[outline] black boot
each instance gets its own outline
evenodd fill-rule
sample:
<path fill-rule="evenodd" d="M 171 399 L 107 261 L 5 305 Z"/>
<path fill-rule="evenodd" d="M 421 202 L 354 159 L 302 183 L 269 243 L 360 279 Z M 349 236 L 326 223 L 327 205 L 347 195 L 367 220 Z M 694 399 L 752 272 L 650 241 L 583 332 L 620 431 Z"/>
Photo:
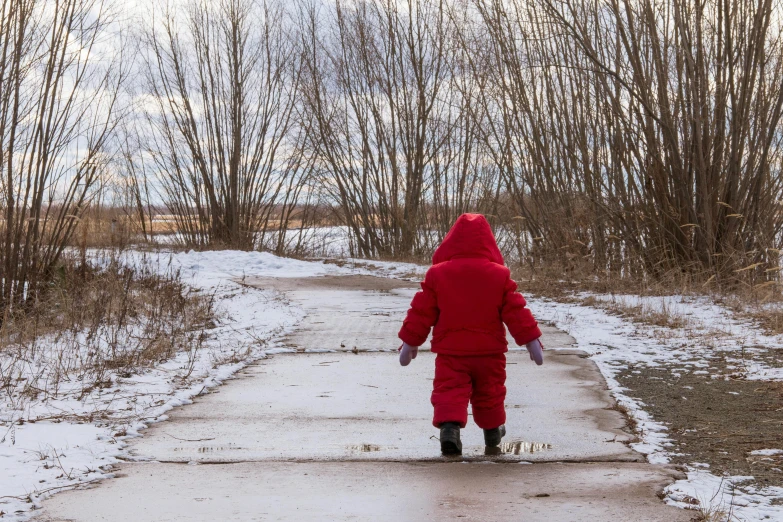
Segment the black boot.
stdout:
<path fill-rule="evenodd" d="M 440 425 L 440 433 L 441 451 L 444 456 L 457 455 L 462 455 L 462 445 L 460 437 L 460 427 L 458 423 L 452 422 L 447 422 Z"/>
<path fill-rule="evenodd" d="M 506 430 L 504 424 L 498 427 L 493 429 L 487 429 L 483 430 L 484 434 L 485 446 L 489 448 L 493 448 L 499 446 L 502 438 L 506 434 Z"/>

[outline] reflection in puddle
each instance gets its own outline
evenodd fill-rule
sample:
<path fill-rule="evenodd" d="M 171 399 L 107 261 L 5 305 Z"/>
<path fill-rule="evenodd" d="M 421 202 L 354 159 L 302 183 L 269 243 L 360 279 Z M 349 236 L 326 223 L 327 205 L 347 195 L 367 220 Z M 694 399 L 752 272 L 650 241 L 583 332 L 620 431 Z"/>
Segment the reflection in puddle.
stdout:
<path fill-rule="evenodd" d="M 373 444 L 361 444 L 359 445 L 352 445 L 348 447 L 351 451 L 366 452 L 374 452 L 381 451 L 381 446 Z"/>
<path fill-rule="evenodd" d="M 486 454 L 491 455 L 499 455 L 503 454 L 516 455 L 539 452 L 545 450 L 551 449 L 552 445 L 547 443 L 543 443 L 519 441 L 513 441 L 511 442 L 501 443 L 499 447 L 493 448 L 486 448 Z"/>

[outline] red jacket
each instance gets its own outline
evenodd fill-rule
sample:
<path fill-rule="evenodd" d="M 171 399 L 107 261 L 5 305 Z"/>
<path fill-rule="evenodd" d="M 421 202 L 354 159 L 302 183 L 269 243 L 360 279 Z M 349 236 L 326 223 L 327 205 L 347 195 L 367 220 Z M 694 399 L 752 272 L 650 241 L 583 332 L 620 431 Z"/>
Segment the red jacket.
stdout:
<path fill-rule="evenodd" d="M 510 278 L 510 270 L 506 267 L 488 222 L 481 214 L 463 214 L 457 220 L 433 256 L 433 265 L 427 272 L 420 291 L 416 293 L 399 334 L 401 340 L 412 346 L 419 346 L 425 342 L 433 325 L 432 352 L 455 355 L 481 355 L 507 352 L 504 322 L 519 346 L 541 337 L 541 333 L 522 295 L 516 291 L 518 285 Z"/>

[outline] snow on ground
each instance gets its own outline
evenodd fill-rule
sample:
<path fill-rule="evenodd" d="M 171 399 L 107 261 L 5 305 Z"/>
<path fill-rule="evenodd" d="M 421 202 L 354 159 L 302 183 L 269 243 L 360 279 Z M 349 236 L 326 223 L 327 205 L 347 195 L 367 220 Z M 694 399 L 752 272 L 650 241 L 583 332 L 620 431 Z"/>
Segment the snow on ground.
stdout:
<path fill-rule="evenodd" d="M 376 273 L 414 277 L 422 273 L 421 267 L 414 265 L 368 262 L 357 260 L 341 263 L 307 262 L 258 252 L 213 251 L 199 252 L 146 254 L 135 252 L 127 253 L 124 261 L 161 272 L 178 272 L 184 282 L 205 292 L 214 293 L 219 324 L 211 330 L 205 346 L 198 352 L 182 353 L 150 370 L 134 375 L 108 375 L 110 385 L 84 394 L 79 382 L 59 383 L 56 398 L 16 400 L 6 396 L 0 406 L 0 520 L 24 520 L 46 495 L 80 483 L 110 476 L 111 465 L 129 457 L 125 451 L 127 438 L 136 436 L 149 423 L 165 420 L 167 410 L 189 403 L 193 397 L 220 383 L 253 360 L 282 349 L 276 339 L 291 329 L 304 313 L 275 292 L 247 287 L 241 284 L 242 277 L 311 277 L 329 274 Z M 39 342 L 40 353 L 24 367 L 26 374 L 19 374 L 20 382 L 43 370 L 43 361 L 50 363 L 66 348 L 52 337 Z M 3 353 L 0 357 L 0 369 L 5 362 Z"/>
<path fill-rule="evenodd" d="M 328 227 L 315 227 L 303 229 L 290 228 L 284 232 L 284 242 L 288 252 L 300 251 L 311 257 L 318 257 L 343 258 L 349 256 L 351 252 L 351 236 L 348 227 L 342 226 L 332 226 Z M 185 236 L 180 233 L 161 233 L 153 235 L 150 241 L 156 245 L 164 247 L 175 245 L 185 245 Z M 279 231 L 273 230 L 257 236 L 257 244 L 272 248 L 277 243 Z"/>
<path fill-rule="evenodd" d="M 300 319 L 303 312 L 276 293 L 242 286 L 242 277 L 311 277 L 320 275 L 358 273 L 421 280 L 427 266 L 350 259 L 328 262 L 307 262 L 256 252 L 213 251 L 151 254 L 129 253 L 126 262 L 149 265 L 150 269 L 177 271 L 185 283 L 215 295 L 220 321 L 201 353 L 183 353 L 142 374 L 127 376 L 111 375 L 111 386 L 78 398 L 63 390 L 58 399 L 44 402 L 28 401 L 21 410 L 9 404 L 0 404 L 0 478 L 0 511 L 2 520 L 26 519 L 42 497 L 63 488 L 111 475 L 110 465 L 127 458 L 126 441 L 149 423 L 164 420 L 169 409 L 187 403 L 205 389 L 219 384 L 250 361 L 282 349 L 276 340 Z M 736 354 L 736 371 L 749 379 L 783 379 L 780 370 L 743 360 L 742 350 L 760 346 L 783 347 L 782 339 L 762 335 L 751 325 L 735 320 L 730 312 L 703 299 L 592 296 L 600 300 L 622 299 L 624 305 L 642 305 L 653 311 L 657 307 L 688 318 L 688 328 L 661 331 L 626 320 L 597 307 L 530 298 L 530 307 L 540 321 L 548 321 L 571 334 L 598 365 L 618 403 L 626 407 L 639 423 L 641 441 L 633 446 L 655 464 L 668 462 L 666 426 L 649 417 L 641 403 L 626 395 L 615 376 L 630 364 L 655 366 L 674 361 L 683 372 L 708 369 L 710 353 L 691 341 L 694 333 L 717 331 L 713 348 Z M 683 507 L 694 507 L 687 501 L 693 497 L 708 505 L 727 506 L 738 520 L 783 519 L 783 505 L 771 506 L 770 499 L 783 497 L 782 488 L 734 488 L 748 477 L 717 477 L 695 462 L 684 479 L 667 488 L 667 502 Z M 769 449 L 769 456 L 781 450 Z"/>
<path fill-rule="evenodd" d="M 681 296 L 670 296 L 656 297 L 628 295 L 598 295 L 594 298 L 607 302 L 620 304 L 625 307 L 639 307 L 646 313 L 661 313 L 685 322 L 679 336 L 672 339 L 668 345 L 687 342 L 694 339 L 701 340 L 692 354 L 704 354 L 703 339 L 710 339 L 712 349 L 731 352 L 736 355 L 727 359 L 732 364 L 736 374 L 747 380 L 783 380 L 783 368 L 772 368 L 744 355 L 759 349 L 783 349 L 783 335 L 768 335 L 750 321 L 738 319 L 736 314 L 726 307 L 715 304 L 705 297 Z M 706 362 L 702 360 L 699 366 L 706 367 Z"/>
<path fill-rule="evenodd" d="M 393 262 L 370 260 L 354 258 L 347 258 L 341 265 L 355 273 L 380 276 L 397 279 L 417 282 L 423 280 L 426 272 L 429 267 L 411 263 Z"/>
<path fill-rule="evenodd" d="M 779 455 L 783 454 L 783 450 L 777 449 L 763 449 L 759 450 L 750 451 L 750 455 L 759 456 L 770 456 Z"/>
<path fill-rule="evenodd" d="M 677 481 L 666 488 L 666 503 L 682 508 L 694 508 L 691 499 L 696 499 L 703 506 L 713 506 L 715 510 L 724 513 L 719 519 L 731 522 L 737 520 L 742 521 L 783 520 L 783 506 L 770 504 L 770 498 L 783 498 L 783 487 L 769 487 L 761 488 L 751 485 L 743 485 L 743 483 L 752 481 L 753 477 L 734 476 L 728 477 L 719 477 L 705 470 L 689 467 L 686 479 Z"/>
<path fill-rule="evenodd" d="M 192 251 L 186 253 L 164 254 L 171 257 L 173 266 L 179 266 L 186 283 L 189 272 L 200 279 L 208 277 L 215 283 L 229 278 L 238 279 L 245 277 L 309 277 L 336 274 L 362 274 L 392 277 L 399 275 L 414 277 L 422 277 L 427 267 L 409 263 L 388 262 L 348 258 L 332 262 L 314 261 L 305 261 L 280 257 L 263 252 L 214 251 L 200 252 Z"/>
<path fill-rule="evenodd" d="M 532 297 L 527 301 L 537 320 L 550 322 L 575 337 L 579 348 L 588 353 L 598 366 L 618 404 L 626 408 L 637 422 L 641 441 L 631 445 L 639 452 L 645 454 L 651 463 L 669 463 L 668 447 L 672 445 L 665 425 L 651 418 L 642 402 L 628 396 L 616 376 L 630 365 L 644 365 L 651 367 L 674 364 L 673 377 L 685 372 L 706 372 L 715 351 L 728 351 L 736 373 L 751 380 L 774 380 L 783 378 L 781 371 L 758 363 L 749 363 L 742 352 L 755 348 L 783 348 L 783 337 L 763 335 L 753 324 L 735 318 L 731 311 L 709 302 L 706 298 L 618 296 L 586 294 L 582 296 L 611 303 L 616 302 L 625 306 L 640 306 L 647 312 L 665 312 L 671 316 L 687 318 L 683 328 L 675 328 L 640 325 L 597 307 L 566 303 Z M 783 499 L 783 488 L 744 486 L 753 477 L 719 477 L 704 469 L 705 465 L 693 463 L 687 472 L 688 478 L 674 483 L 666 489 L 668 503 L 684 508 L 694 508 L 688 500 L 695 497 L 704 506 L 713 506 L 732 516 L 731 520 L 783 520 L 783 505 L 771 503 Z M 713 344 L 708 348 L 701 342 L 693 342 L 707 334 Z M 728 378 L 713 374 L 712 378 Z"/>

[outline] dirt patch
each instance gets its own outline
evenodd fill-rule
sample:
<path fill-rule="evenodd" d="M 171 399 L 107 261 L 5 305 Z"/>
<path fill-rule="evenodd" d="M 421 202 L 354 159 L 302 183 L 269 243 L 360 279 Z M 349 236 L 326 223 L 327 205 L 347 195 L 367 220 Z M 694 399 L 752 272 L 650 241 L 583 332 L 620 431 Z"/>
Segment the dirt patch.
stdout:
<path fill-rule="evenodd" d="M 749 381 L 724 377 L 735 372 L 732 362 L 726 362 L 724 354 L 717 354 L 710 362 L 710 367 L 705 375 L 662 367 L 652 368 L 641 366 L 629 368 L 617 376 L 621 385 L 629 389 L 628 394 L 644 402 L 646 410 L 657 420 L 666 424 L 674 444 L 669 450 L 673 455 L 672 462 L 682 464 L 706 463 L 713 474 L 752 475 L 760 486 L 783 486 L 783 455 L 750 455 L 753 451 L 765 449 L 783 449 L 783 382 Z M 777 359 L 778 354 L 765 354 L 764 359 Z"/>

